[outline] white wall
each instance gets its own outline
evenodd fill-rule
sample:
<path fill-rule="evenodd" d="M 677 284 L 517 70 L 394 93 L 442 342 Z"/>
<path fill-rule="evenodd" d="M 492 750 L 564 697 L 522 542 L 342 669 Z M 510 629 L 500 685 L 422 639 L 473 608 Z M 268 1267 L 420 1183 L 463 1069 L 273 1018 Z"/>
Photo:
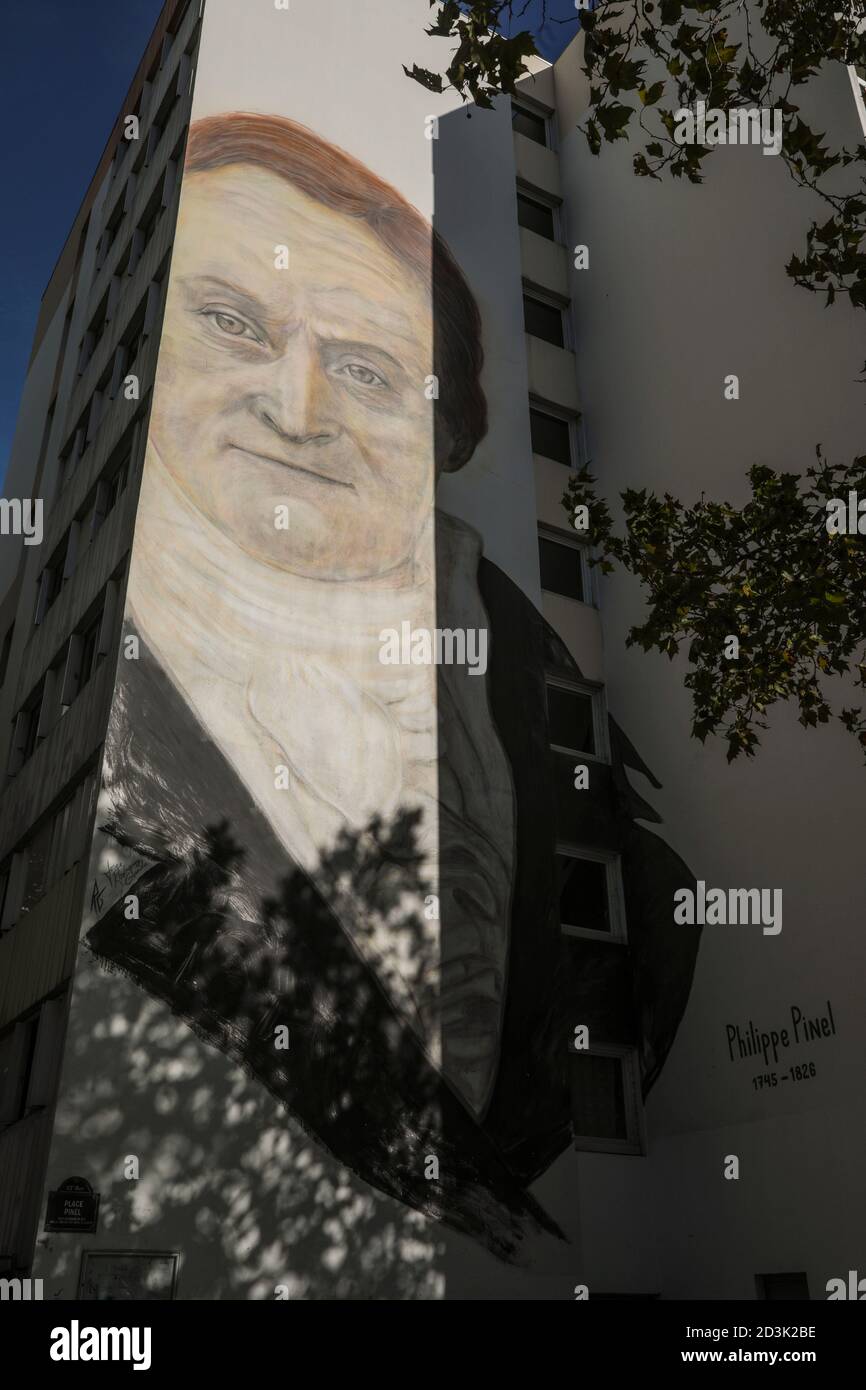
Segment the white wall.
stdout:
<path fill-rule="evenodd" d="M 661 1270 L 647 1247 L 645 1281 L 659 1278 L 670 1296 L 753 1297 L 753 1272 L 809 1269 L 810 1282 L 856 1266 L 855 1230 L 862 1225 L 862 1185 L 848 1159 L 862 1147 L 866 1123 L 861 1082 L 866 1026 L 862 1007 L 864 886 L 860 850 L 866 805 L 866 771 L 853 739 L 836 725 L 804 732 L 790 708 L 774 708 L 757 758 L 726 764 L 724 743 L 711 739 L 703 747 L 689 737 L 690 700 L 683 686 L 686 664 L 624 647 L 626 632 L 644 613 L 636 586 L 618 573 L 602 585 L 608 696 L 611 708 L 664 788 L 648 797 L 665 818 L 660 832 L 708 886 L 782 888 L 784 928 L 775 938 L 749 926 L 704 928 L 692 996 L 676 1044 L 648 1106 L 651 1181 L 639 1178 L 647 1204 L 660 1205 Z M 721 147 L 708 158 L 703 186 L 635 178 L 630 167 L 636 145 L 606 146 L 595 160 L 571 121 L 561 131 L 562 173 L 573 238 L 590 246 L 590 270 L 573 274 L 579 365 L 594 470 L 611 502 L 626 487 L 668 490 L 689 504 L 702 494 L 740 504 L 747 497 L 746 470 L 754 463 L 803 473 L 819 441 L 836 462 L 861 454 L 864 388 L 855 381 L 863 361 L 863 317 L 841 302 L 831 308 L 790 281 L 783 267 L 793 252 L 800 253 L 817 204 L 792 184 L 781 162 L 752 147 Z M 755 1091 L 751 1078 L 768 1070 L 762 1063 L 727 1060 L 725 1024 L 783 1027 L 791 1004 L 817 1015 L 830 999 L 838 1035 L 788 1051 L 784 1066 L 814 1060 L 816 1077 Z M 633 1182 L 628 1166 L 581 1159 L 588 1265 L 628 1279 L 637 1213 L 625 1222 L 615 1216 Z M 838 142 L 856 143 L 859 131 L 846 72 L 842 69 L 817 91 L 818 127 Z M 722 1179 L 723 1156 L 733 1152 L 744 1159 L 739 1184 Z M 723 378 L 739 375 L 740 400 L 723 399 Z M 835 688 L 834 705 L 857 704 L 855 691 Z"/>

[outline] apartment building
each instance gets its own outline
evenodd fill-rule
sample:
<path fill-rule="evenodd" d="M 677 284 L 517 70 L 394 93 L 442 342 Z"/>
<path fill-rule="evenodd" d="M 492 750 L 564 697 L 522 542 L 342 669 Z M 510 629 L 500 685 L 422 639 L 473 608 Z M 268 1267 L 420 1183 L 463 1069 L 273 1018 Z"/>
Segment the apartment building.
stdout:
<path fill-rule="evenodd" d="M 3 1070 L 1 1251 L 14 1270 L 30 1262 L 41 1196 L 36 1176 L 45 1166 L 78 941 L 101 752 L 113 690 L 123 597 L 158 343 L 162 301 L 170 258 L 200 21 L 199 2 L 168 5 L 161 16 L 43 297 L 6 484 L 7 495 L 42 499 L 45 531 L 38 546 L 11 535 L 3 538 L 2 671 L 3 785 L 0 860 L 0 1046 Z"/>
<path fill-rule="evenodd" d="M 588 97 L 579 36 L 553 66 L 537 61 L 515 100 L 474 112 L 405 80 L 402 63 L 431 66 L 425 4 L 375 0 L 381 29 L 348 0 L 290 9 L 167 3 L 43 303 L 7 492 L 46 498 L 43 544 L 19 547 L 3 603 L 3 726 L 11 730 L 2 829 L 0 1256 L 58 1297 L 329 1298 L 821 1297 L 825 1279 L 851 1265 L 855 1102 L 857 944 L 844 904 L 859 902 L 854 841 L 863 792 L 841 741 L 814 747 L 784 723 L 751 773 L 690 742 L 681 673 L 625 649 L 638 600 L 621 577 L 601 585 L 561 499 L 571 470 L 589 459 L 611 499 L 622 487 L 736 489 L 755 452 L 781 466 L 812 432 L 854 449 L 854 318 L 816 321 L 809 298 L 777 281 L 799 220 L 757 149 L 730 151 L 717 187 L 657 199 L 616 152 L 591 161 L 576 126 Z M 787 925 L 778 941 L 675 927 L 671 894 L 699 879 L 748 884 L 783 883 Z M 485 631 L 490 661 L 482 683 L 445 670 L 384 694 L 371 652 L 380 629 Z M 759 1088 L 727 1030 L 778 1027 L 794 1006 L 826 1043 L 792 1050 L 790 1084 Z M 74 1177 L 99 1194 L 99 1216 L 87 1229 L 46 1230 L 49 1197 Z M 807 828 L 785 789 L 798 764 L 821 813 Z M 799 339 L 821 343 L 820 392 L 805 389 L 816 363 L 788 350 Z M 844 126 L 857 118 L 850 91 L 828 92 L 827 111 Z M 431 944 L 440 968 L 432 1006 L 419 968 Z M 745 382 L 735 417 L 720 388 L 729 369 Z M 834 1183 L 814 1180 L 836 1132 Z M 831 889 L 808 870 L 813 856 L 832 864 Z M 817 913 L 827 922 L 832 950 L 811 931 Z M 724 1177 L 730 1155 L 742 1158 L 742 1180 Z M 790 1215 L 807 1180 L 810 1211 Z"/>

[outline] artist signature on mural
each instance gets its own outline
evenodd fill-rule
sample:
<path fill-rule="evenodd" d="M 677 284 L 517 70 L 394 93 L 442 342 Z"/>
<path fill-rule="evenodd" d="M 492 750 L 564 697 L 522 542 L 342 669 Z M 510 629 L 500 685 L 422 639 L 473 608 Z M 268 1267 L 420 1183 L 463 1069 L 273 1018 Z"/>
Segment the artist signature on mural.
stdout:
<path fill-rule="evenodd" d="M 90 903 L 90 912 L 100 916 L 104 909 L 107 889 L 118 890 L 133 882 L 147 865 L 148 861 L 143 856 L 138 856 L 128 864 L 112 866 L 93 879 Z"/>

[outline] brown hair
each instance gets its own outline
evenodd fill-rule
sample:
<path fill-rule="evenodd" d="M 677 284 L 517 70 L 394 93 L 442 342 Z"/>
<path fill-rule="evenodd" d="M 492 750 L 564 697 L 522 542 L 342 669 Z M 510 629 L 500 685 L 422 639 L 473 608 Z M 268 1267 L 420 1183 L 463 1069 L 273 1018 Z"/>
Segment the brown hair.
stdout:
<path fill-rule="evenodd" d="M 431 291 L 434 322 L 434 369 L 442 388 L 438 407 L 445 430 L 446 469 L 454 471 L 467 462 L 487 430 L 487 406 L 480 382 L 483 357 L 480 314 L 474 297 L 444 241 L 412 205 L 358 160 L 301 125 L 283 117 L 239 112 L 200 119 L 190 127 L 185 163 L 186 172 L 197 172 L 237 163 L 257 165 L 279 175 L 316 201 L 345 215 L 362 220 L 396 258 Z"/>

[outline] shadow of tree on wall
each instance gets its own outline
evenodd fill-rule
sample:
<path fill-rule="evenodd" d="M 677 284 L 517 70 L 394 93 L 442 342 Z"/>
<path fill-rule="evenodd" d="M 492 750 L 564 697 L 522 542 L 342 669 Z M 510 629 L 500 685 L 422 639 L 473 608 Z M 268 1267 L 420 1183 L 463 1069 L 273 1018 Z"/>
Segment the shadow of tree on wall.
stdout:
<path fill-rule="evenodd" d="M 434 972 L 438 951 L 418 906 L 428 893 L 417 845 L 418 813 L 403 813 L 387 826 L 378 817 L 358 836 L 345 831 L 311 876 L 297 868 L 284 875 L 278 894 L 260 897 L 254 921 L 236 912 L 246 857 L 226 821 L 209 826 L 191 859 L 156 863 L 136 884 L 142 918 L 125 920 L 122 899 L 85 935 L 89 952 L 76 980 L 75 1059 L 57 1118 L 65 1155 L 72 1145 L 102 1196 L 101 1233 L 117 1235 L 113 1247 L 183 1249 L 185 1269 L 207 1271 L 208 1252 L 220 1247 L 214 1275 L 199 1273 L 212 1298 L 273 1298 L 280 1284 L 295 1298 L 436 1298 L 444 1293 L 436 1264 L 442 1245 L 434 1222 L 443 1221 L 511 1259 L 527 1237 L 555 1231 L 426 1056 L 415 1031 L 393 1007 L 381 982 L 398 957 L 413 962 L 418 994 Z M 335 908 L 347 887 L 369 905 L 370 932 L 390 942 L 395 958 L 373 970 L 339 926 Z M 63 1267 L 63 1237 L 51 1240 L 68 1298 L 78 1271 Z M 138 1158 L 138 1181 L 124 1177 L 124 1159 Z"/>

